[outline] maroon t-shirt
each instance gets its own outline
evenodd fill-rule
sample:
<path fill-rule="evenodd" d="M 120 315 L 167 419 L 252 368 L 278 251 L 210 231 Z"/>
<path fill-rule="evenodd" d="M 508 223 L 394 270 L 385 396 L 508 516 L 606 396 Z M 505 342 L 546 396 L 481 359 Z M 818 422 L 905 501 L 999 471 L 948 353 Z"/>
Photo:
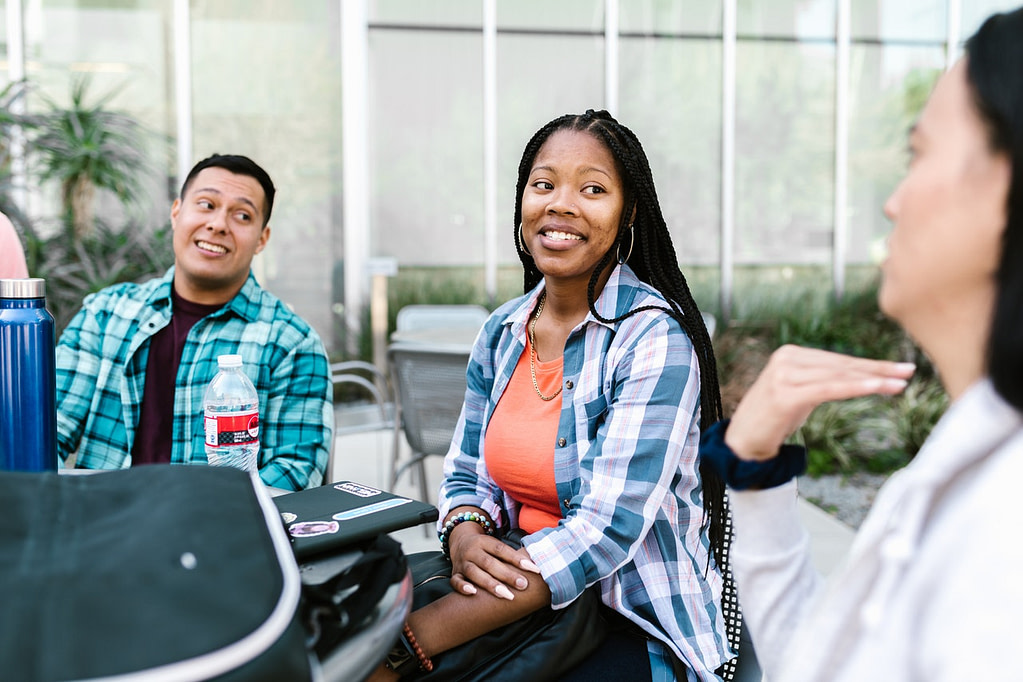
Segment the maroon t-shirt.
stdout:
<path fill-rule="evenodd" d="M 169 324 L 150 338 L 140 419 L 131 453 L 133 465 L 171 462 L 175 385 L 182 352 L 188 333 L 197 321 L 221 308 L 222 304 L 206 305 L 190 302 L 177 295 L 172 289 L 172 316 Z"/>

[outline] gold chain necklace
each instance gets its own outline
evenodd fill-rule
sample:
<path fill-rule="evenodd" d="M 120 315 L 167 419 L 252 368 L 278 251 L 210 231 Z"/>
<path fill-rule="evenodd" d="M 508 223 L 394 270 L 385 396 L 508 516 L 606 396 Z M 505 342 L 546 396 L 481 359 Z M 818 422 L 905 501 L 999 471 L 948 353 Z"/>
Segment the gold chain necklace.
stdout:
<path fill-rule="evenodd" d="M 528 330 L 530 346 L 531 346 L 530 361 L 530 367 L 532 382 L 537 395 L 544 401 L 548 402 L 555 399 L 562 391 L 563 386 L 559 386 L 558 390 L 552 395 L 546 396 L 540 391 L 537 380 L 536 373 L 536 361 L 537 356 L 535 336 L 535 326 L 544 308 L 546 297 L 546 292 L 543 293 L 535 315 L 530 323 Z"/>

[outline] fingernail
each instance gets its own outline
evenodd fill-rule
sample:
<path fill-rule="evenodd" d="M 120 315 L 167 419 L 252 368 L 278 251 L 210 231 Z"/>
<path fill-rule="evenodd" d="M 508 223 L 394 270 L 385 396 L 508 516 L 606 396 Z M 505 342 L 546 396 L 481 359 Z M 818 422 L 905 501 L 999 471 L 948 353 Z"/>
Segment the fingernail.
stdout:
<path fill-rule="evenodd" d="M 477 589 L 474 585 L 470 584 L 465 584 L 462 589 L 464 593 L 471 595 L 475 595 L 477 593 Z"/>
<path fill-rule="evenodd" d="M 496 587 L 495 592 L 499 597 L 509 600 L 514 600 L 514 596 L 512 592 L 504 585 L 500 585 Z"/>
<path fill-rule="evenodd" d="M 901 391 L 907 387 L 908 383 L 906 380 L 898 379 L 887 379 L 885 382 L 885 387 L 889 390 L 897 391 Z"/>
<path fill-rule="evenodd" d="M 528 582 L 524 578 L 520 577 L 515 580 L 516 587 L 520 589 L 524 589 L 528 586 Z"/>
<path fill-rule="evenodd" d="M 916 367 L 915 363 L 909 362 L 901 362 L 896 365 L 897 369 L 901 371 L 907 371 L 911 372 L 915 371 Z"/>
<path fill-rule="evenodd" d="M 522 559 L 520 562 L 520 566 L 524 569 L 538 574 L 540 573 L 540 569 L 535 563 L 528 559 Z"/>

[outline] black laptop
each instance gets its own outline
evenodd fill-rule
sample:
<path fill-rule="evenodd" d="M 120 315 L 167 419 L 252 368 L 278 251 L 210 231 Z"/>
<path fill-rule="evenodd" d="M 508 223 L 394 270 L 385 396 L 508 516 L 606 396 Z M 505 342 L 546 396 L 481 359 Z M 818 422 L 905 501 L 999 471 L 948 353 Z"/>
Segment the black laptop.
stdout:
<path fill-rule="evenodd" d="M 438 509 L 429 504 L 350 481 L 340 481 L 333 483 L 282 495 L 273 498 L 284 520 L 296 557 L 300 560 L 316 555 L 339 550 L 382 533 L 388 533 L 405 528 L 437 521 Z"/>

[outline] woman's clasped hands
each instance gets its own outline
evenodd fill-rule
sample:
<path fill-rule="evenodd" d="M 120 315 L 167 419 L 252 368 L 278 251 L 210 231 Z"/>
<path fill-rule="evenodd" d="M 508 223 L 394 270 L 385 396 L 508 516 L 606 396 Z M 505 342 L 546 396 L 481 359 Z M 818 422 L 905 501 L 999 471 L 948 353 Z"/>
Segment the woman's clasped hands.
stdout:
<path fill-rule="evenodd" d="M 497 538 L 485 533 L 482 527 L 474 523 L 463 523 L 453 529 L 448 540 L 452 567 L 451 585 L 456 592 L 467 595 L 475 595 L 481 588 L 499 598 L 511 601 L 515 599 L 515 591 L 525 591 L 531 582 L 524 572 L 539 575 L 540 571 L 524 549 L 514 549 Z"/>

